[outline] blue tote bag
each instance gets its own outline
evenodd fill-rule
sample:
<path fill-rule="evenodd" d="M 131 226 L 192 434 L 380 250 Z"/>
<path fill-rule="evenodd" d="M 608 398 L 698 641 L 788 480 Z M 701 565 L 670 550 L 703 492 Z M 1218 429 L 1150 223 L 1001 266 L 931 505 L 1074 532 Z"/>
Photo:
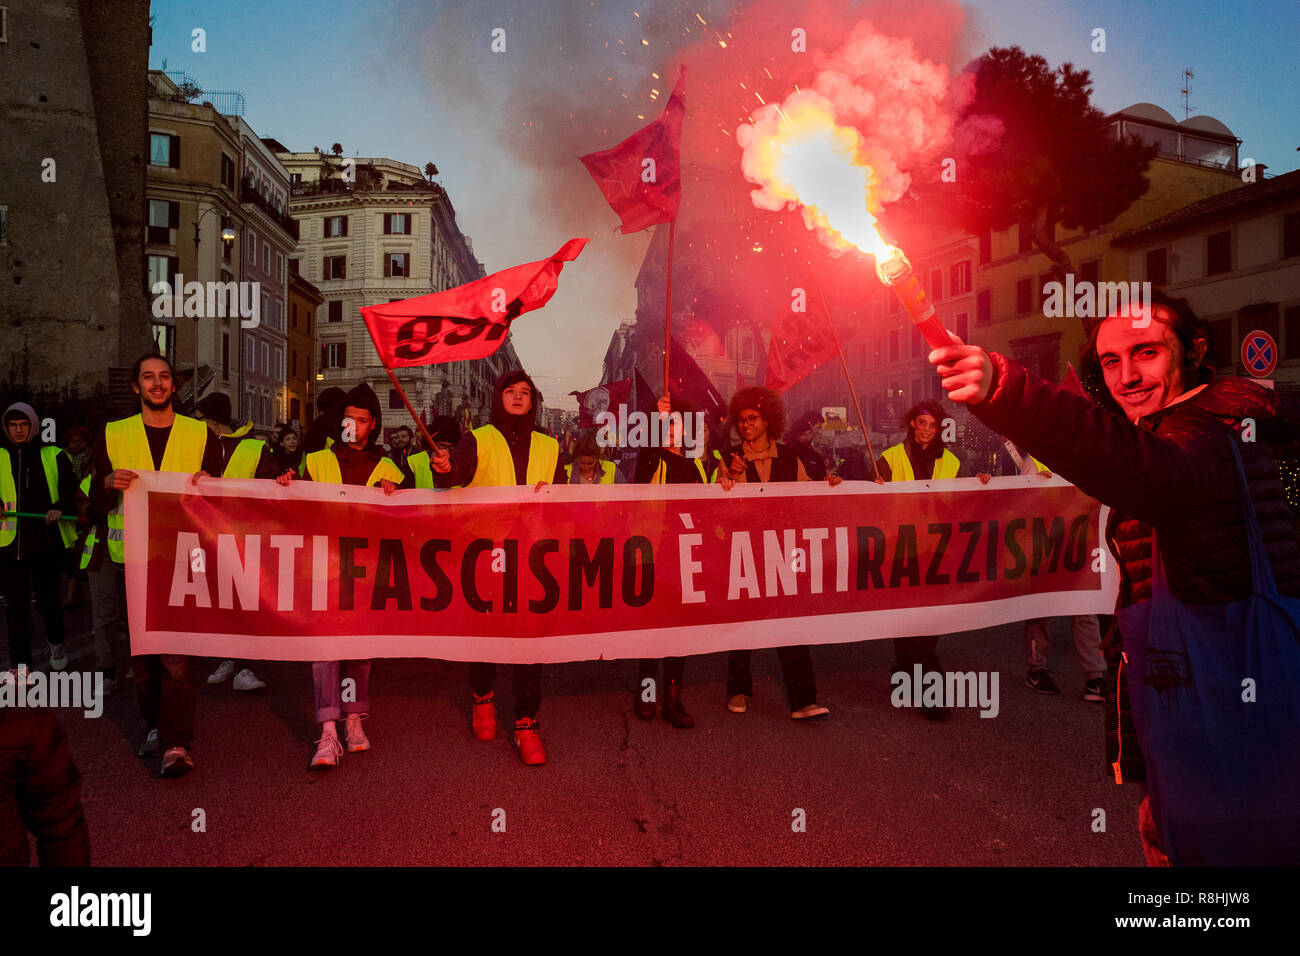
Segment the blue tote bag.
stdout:
<path fill-rule="evenodd" d="M 1117 612 L 1129 674 L 1129 693 L 1136 732 L 1144 750 L 1151 811 L 1172 864 L 1181 866 L 1300 865 L 1300 600 L 1279 595 L 1235 441 L 1232 445 L 1248 538 L 1253 594 L 1240 602 L 1224 605 L 1186 605 L 1176 600 L 1169 590 L 1157 548 L 1153 546 L 1151 599 Z"/>

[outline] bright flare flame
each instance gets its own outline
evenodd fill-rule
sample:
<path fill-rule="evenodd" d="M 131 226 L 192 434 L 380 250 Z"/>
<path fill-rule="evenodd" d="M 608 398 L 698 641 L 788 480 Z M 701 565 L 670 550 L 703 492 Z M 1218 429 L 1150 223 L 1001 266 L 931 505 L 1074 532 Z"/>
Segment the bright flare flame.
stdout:
<path fill-rule="evenodd" d="M 879 207 L 876 198 L 877 181 L 866 154 L 860 134 L 855 129 L 837 125 L 829 102 L 815 93 L 793 96 L 784 109 L 756 118 L 753 125 L 741 125 L 736 135 L 744 151 L 742 167 L 747 179 L 764 187 L 753 194 L 756 206 L 777 210 L 792 204 L 800 205 L 807 228 L 819 230 L 838 250 L 855 247 L 882 261 L 894 251 L 878 233 L 874 213 Z"/>

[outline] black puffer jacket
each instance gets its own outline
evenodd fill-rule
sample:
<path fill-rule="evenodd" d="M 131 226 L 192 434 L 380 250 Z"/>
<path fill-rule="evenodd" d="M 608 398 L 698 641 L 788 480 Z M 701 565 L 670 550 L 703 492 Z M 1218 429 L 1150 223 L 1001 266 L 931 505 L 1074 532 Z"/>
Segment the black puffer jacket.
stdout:
<path fill-rule="evenodd" d="M 1085 492 L 1114 509 L 1106 533 L 1122 572 L 1120 608 L 1150 598 L 1152 533 L 1158 537 L 1162 562 L 1174 597 L 1187 604 L 1222 604 L 1244 599 L 1251 591 L 1249 556 L 1231 442 L 1236 441 L 1277 584 L 1281 593 L 1300 598 L 1300 550 L 1294 516 L 1285 498 L 1273 448 L 1291 448 L 1300 437 L 1300 404 L 1256 383 L 1235 377 L 1215 380 L 1194 395 L 1132 424 L 1081 397 L 1043 380 L 998 353 L 991 353 L 996 382 L 987 399 L 970 410 L 987 426 L 1008 437 Z M 1145 779 L 1144 766 L 1129 714 L 1119 635 L 1114 625 L 1108 637 L 1107 774 L 1118 759 L 1123 781 Z M 1249 418 L 1254 440 L 1246 441 L 1240 427 Z"/>

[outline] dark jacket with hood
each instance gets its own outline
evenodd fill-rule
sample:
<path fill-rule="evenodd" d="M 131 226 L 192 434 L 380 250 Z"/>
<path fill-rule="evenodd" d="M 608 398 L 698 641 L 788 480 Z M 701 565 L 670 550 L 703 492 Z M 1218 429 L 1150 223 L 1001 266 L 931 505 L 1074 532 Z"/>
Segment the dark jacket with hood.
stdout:
<path fill-rule="evenodd" d="M 91 862 L 88 831 L 81 799 L 81 777 L 69 752 L 65 735 L 52 711 L 45 708 L 0 707 L 0 867 L 29 866 L 28 832 L 35 835 L 38 862 L 42 866 L 89 866 Z"/>
<path fill-rule="evenodd" d="M 511 453 L 517 484 L 527 484 L 527 469 L 533 431 L 543 431 L 535 426 L 537 408 L 543 399 L 531 378 L 520 369 L 502 374 L 494 384 L 490 421 L 503 435 Z M 467 486 L 473 478 L 478 468 L 478 440 L 472 431 L 467 431 L 452 451 L 450 458 L 450 471 L 444 474 L 434 473 L 435 485 L 440 488 Z M 528 383 L 532 394 L 532 406 L 525 415 L 512 415 L 506 412 L 502 401 L 505 388 L 521 382 Z M 566 478 L 558 457 L 555 472 L 548 480 L 554 484 L 565 484 Z"/>
<path fill-rule="evenodd" d="M 1223 604 L 1243 600 L 1251 592 L 1250 565 L 1238 478 L 1229 443 L 1236 441 L 1278 589 L 1284 595 L 1300 597 L 1300 546 L 1293 514 L 1285 497 L 1272 447 L 1292 446 L 1300 437 L 1300 403 L 1242 378 L 1217 379 L 1192 396 L 1132 423 L 1082 397 L 1041 379 L 1000 354 L 990 353 L 996 381 L 985 401 L 969 408 L 985 424 L 1019 444 L 1047 467 L 1113 509 L 1107 528 L 1108 545 L 1119 561 L 1121 576 L 1120 608 L 1150 598 L 1153 532 L 1158 537 L 1162 562 L 1173 597 L 1192 605 Z M 1128 707 L 1121 638 L 1114 624 L 1105 642 L 1109 668 L 1107 714 L 1107 774 L 1118 759 L 1123 781 L 1145 779 L 1144 765 Z M 1238 433 L 1245 418 L 1255 420 L 1255 441 L 1245 441 Z"/>
<path fill-rule="evenodd" d="M 34 410 L 26 403 L 13 403 L 4 413 L 22 412 L 31 423 L 28 441 L 18 444 L 11 441 L 6 428 L 1 430 L 0 443 L 8 452 L 14 479 L 18 511 L 40 514 L 42 518 L 19 518 L 16 537 L 8 546 L 0 549 L 0 559 L 30 558 L 42 553 L 51 556 L 61 555 L 65 549 L 57 524 L 47 524 L 43 517 L 52 507 L 68 515 L 75 515 L 77 482 L 70 462 L 64 452 L 56 455 L 58 496 L 52 501 L 40 450 L 47 445 L 41 439 L 40 425 Z"/>
<path fill-rule="evenodd" d="M 369 385 L 361 383 L 348 392 L 339 409 L 339 416 L 332 436 L 334 443 L 328 448 L 338 460 L 342 484 L 365 486 L 374 469 L 385 456 L 384 449 L 377 441 L 382 432 L 382 414 L 377 396 Z M 373 421 L 365 447 L 357 450 L 342 441 L 343 410 L 348 407 L 363 408 L 371 414 Z M 398 485 L 403 488 L 412 486 L 409 474 Z M 311 480 L 309 471 L 305 467 L 301 479 Z"/>

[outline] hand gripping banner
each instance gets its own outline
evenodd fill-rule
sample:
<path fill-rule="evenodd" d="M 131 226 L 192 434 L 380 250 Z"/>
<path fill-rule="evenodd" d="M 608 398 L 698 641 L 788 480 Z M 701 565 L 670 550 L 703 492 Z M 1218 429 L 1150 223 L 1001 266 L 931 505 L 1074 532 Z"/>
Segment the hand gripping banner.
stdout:
<path fill-rule="evenodd" d="M 1112 612 L 1119 574 L 1100 536 L 1109 510 L 1060 478 L 1026 477 L 895 483 L 797 483 L 744 486 L 632 485 L 517 487 L 394 492 L 319 483 L 206 479 L 146 472 L 126 491 L 126 570 L 132 653 L 301 661 L 403 657 L 519 663 L 694 655 L 732 649 L 843 642 L 957 632 L 1037 617 Z"/>

